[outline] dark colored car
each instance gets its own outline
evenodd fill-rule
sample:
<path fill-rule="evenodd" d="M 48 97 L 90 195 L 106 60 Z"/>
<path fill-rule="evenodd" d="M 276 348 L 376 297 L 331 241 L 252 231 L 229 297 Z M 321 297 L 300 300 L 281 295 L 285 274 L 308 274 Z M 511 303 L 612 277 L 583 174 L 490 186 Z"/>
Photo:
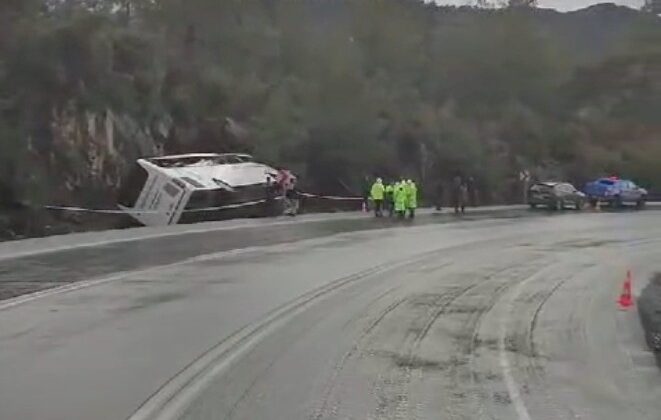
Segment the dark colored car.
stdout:
<path fill-rule="evenodd" d="M 545 206 L 551 209 L 557 210 L 561 210 L 569 206 L 579 210 L 583 208 L 586 201 L 586 195 L 576 189 L 572 184 L 563 182 L 539 182 L 534 184 L 529 188 L 528 197 L 528 204 L 533 208 L 540 206 Z"/>
<path fill-rule="evenodd" d="M 591 204 L 596 205 L 597 201 L 611 205 L 613 207 L 621 207 L 625 204 L 634 204 L 639 208 L 644 206 L 647 199 L 647 190 L 638 186 L 633 181 L 611 177 L 609 178 L 601 178 L 595 181 L 587 183 L 584 190 Z"/>

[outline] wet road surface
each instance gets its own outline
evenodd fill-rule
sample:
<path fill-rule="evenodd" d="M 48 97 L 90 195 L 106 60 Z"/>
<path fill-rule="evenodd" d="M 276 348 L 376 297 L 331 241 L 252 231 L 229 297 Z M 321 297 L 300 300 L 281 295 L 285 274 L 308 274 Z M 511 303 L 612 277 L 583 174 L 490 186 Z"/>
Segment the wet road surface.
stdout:
<path fill-rule="evenodd" d="M 615 214 L 566 214 L 550 217 L 497 219 L 447 224 L 432 223 L 301 238 L 223 251 L 188 241 L 186 258 L 156 260 L 156 266 L 122 266 L 116 278 L 92 286 L 43 297 L 0 310 L 0 419 L 38 420 L 137 419 L 550 419 L 658 419 L 661 411 L 661 380 L 652 355 L 646 350 L 636 313 L 618 311 L 615 302 L 627 268 L 633 270 L 636 293 L 653 273 L 661 270 L 661 211 Z M 101 274 L 114 273 L 111 263 Z"/>
<path fill-rule="evenodd" d="M 416 220 L 403 222 L 388 218 L 376 219 L 362 213 L 340 213 L 332 215 L 305 215 L 295 219 L 283 217 L 275 219 L 238 220 L 192 225 L 178 225 L 155 229 L 149 228 L 81 234 L 0 244 L 0 300 L 6 299 L 87 279 L 133 270 L 174 263 L 206 253 L 291 242 L 346 232 L 378 229 L 402 225 L 418 225 L 454 222 L 458 219 L 454 214 L 431 212 L 423 209 Z M 516 218 L 544 214 L 530 212 L 523 206 L 487 207 L 471 209 L 460 220 L 480 220 L 486 218 Z M 55 242 L 51 248 L 43 247 L 43 242 Z M 89 242 L 91 237 L 93 246 L 79 246 Z M 35 252 L 39 245 L 43 249 L 39 252 Z M 136 240 L 128 240 L 132 234 Z M 25 247 L 17 253 L 16 248 Z"/>

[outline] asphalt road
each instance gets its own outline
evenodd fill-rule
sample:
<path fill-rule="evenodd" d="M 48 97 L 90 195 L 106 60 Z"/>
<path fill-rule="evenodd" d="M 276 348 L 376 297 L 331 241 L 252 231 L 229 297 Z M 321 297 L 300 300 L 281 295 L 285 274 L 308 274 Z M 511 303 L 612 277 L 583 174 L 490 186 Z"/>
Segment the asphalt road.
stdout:
<path fill-rule="evenodd" d="M 82 253 L 61 251 L 37 256 L 21 256 L 41 262 L 41 274 L 30 271 L 33 281 L 46 281 L 48 264 L 59 261 L 58 283 L 72 273 L 79 286 L 0 305 L 0 420 L 211 419 L 516 419 L 658 420 L 661 409 L 661 380 L 653 355 L 646 350 L 636 311 L 618 311 L 615 302 L 627 269 L 633 271 L 636 294 L 652 274 L 661 270 L 659 210 L 638 213 L 566 214 L 549 217 L 487 219 L 453 223 L 426 222 L 394 228 L 386 224 L 372 230 L 327 232 L 240 244 L 223 251 L 208 246 L 208 237 L 188 237 L 184 257 L 177 256 L 171 239 L 149 243 L 150 263 L 128 263 L 131 246 L 107 249 L 101 263 Z M 5 280 L 30 264 L 8 266 L 6 258 L 2 263 Z M 77 276 L 79 266 L 101 265 Z"/>
<path fill-rule="evenodd" d="M 400 221 L 387 218 L 375 219 L 362 212 L 306 215 L 295 218 L 288 217 L 235 220 L 196 224 L 84 233 L 0 243 L 0 300 L 6 299 L 55 287 L 61 287 L 78 281 L 105 276 L 113 277 L 120 273 L 162 265 L 175 263 L 204 254 L 291 242 L 346 232 L 379 229 L 402 225 Z M 515 218 L 544 214 L 529 212 L 525 206 L 495 206 L 491 207 L 472 208 L 460 218 L 467 221 L 488 218 Z M 422 209 L 415 221 L 405 221 L 406 226 L 455 222 L 459 219 L 447 209 L 443 213 Z"/>

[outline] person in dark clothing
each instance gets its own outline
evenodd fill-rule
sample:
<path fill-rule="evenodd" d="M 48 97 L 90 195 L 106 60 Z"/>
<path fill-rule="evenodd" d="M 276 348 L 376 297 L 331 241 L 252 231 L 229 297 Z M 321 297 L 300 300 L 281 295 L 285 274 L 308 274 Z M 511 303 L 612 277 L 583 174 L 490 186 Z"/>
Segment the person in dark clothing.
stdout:
<path fill-rule="evenodd" d="M 460 210 L 462 214 L 464 214 L 466 205 L 469 200 L 468 193 L 468 188 L 467 186 L 464 182 L 460 187 Z"/>
<path fill-rule="evenodd" d="M 369 203 L 371 191 L 371 184 L 368 176 L 365 176 L 361 188 L 362 200 L 363 198 L 362 205 L 362 211 L 367 212 L 369 211 Z"/>
<path fill-rule="evenodd" d="M 443 181 L 439 181 L 436 187 L 435 198 L 435 206 L 437 211 L 438 211 L 442 210 L 442 206 L 444 194 L 444 188 Z"/>
<path fill-rule="evenodd" d="M 467 192 L 466 185 L 460 175 L 456 175 L 452 181 L 452 198 L 455 215 L 461 211 L 461 213 L 465 213 L 466 198 Z"/>
<path fill-rule="evenodd" d="M 299 209 L 299 205 L 300 193 L 296 184 L 296 180 L 294 177 L 290 182 L 290 184 L 285 192 L 285 196 L 286 208 L 284 214 L 291 216 L 297 216 Z"/>
<path fill-rule="evenodd" d="M 477 205 L 477 196 L 476 185 L 475 180 L 473 176 L 469 176 L 466 182 L 467 193 L 468 201 L 472 207 L 476 207 Z"/>

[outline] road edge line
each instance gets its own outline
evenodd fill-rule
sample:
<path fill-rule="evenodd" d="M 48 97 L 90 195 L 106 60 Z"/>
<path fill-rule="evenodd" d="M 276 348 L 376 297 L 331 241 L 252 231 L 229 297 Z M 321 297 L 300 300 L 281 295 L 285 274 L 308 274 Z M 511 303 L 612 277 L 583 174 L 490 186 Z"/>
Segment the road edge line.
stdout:
<path fill-rule="evenodd" d="M 186 411 L 200 394 L 235 361 L 266 337 L 276 331 L 292 319 L 320 300 L 358 281 L 384 272 L 398 269 L 419 262 L 446 250 L 448 247 L 440 247 L 402 260 L 371 267 L 333 281 L 310 291 L 273 310 L 264 318 L 240 329 L 208 350 L 171 378 L 142 403 L 126 420 L 178 420 Z"/>
<path fill-rule="evenodd" d="M 219 232 L 243 229 L 256 229 L 267 227 L 293 225 L 329 222 L 339 220 L 361 220 L 369 216 L 362 213 L 354 213 L 347 213 L 343 218 L 327 218 L 317 217 L 325 213 L 312 214 L 310 219 L 276 219 L 267 222 L 254 224 L 239 224 L 232 226 L 208 226 L 204 227 L 205 223 L 190 225 L 192 226 L 200 226 L 189 230 L 145 234 L 144 236 L 114 238 L 105 240 L 58 246 L 34 251 L 19 251 L 12 253 L 0 254 L 0 261 L 36 256 L 40 255 L 84 248 L 100 247 L 120 243 L 125 243 L 178 236 L 193 235 L 214 232 Z M 467 214 L 497 213 L 514 210 L 523 209 L 522 205 L 510 205 L 496 208 L 472 209 Z M 92 234 L 97 233 L 130 231 L 119 229 L 110 229 L 112 230 L 80 232 L 80 234 Z M 53 239 L 59 236 L 66 237 L 66 234 L 43 237 L 43 239 Z M 209 224 L 223 223 L 219 222 L 209 222 Z M 27 240 L 34 240 L 39 238 L 28 238 Z M 176 226 L 186 226 L 184 225 L 172 225 Z"/>

